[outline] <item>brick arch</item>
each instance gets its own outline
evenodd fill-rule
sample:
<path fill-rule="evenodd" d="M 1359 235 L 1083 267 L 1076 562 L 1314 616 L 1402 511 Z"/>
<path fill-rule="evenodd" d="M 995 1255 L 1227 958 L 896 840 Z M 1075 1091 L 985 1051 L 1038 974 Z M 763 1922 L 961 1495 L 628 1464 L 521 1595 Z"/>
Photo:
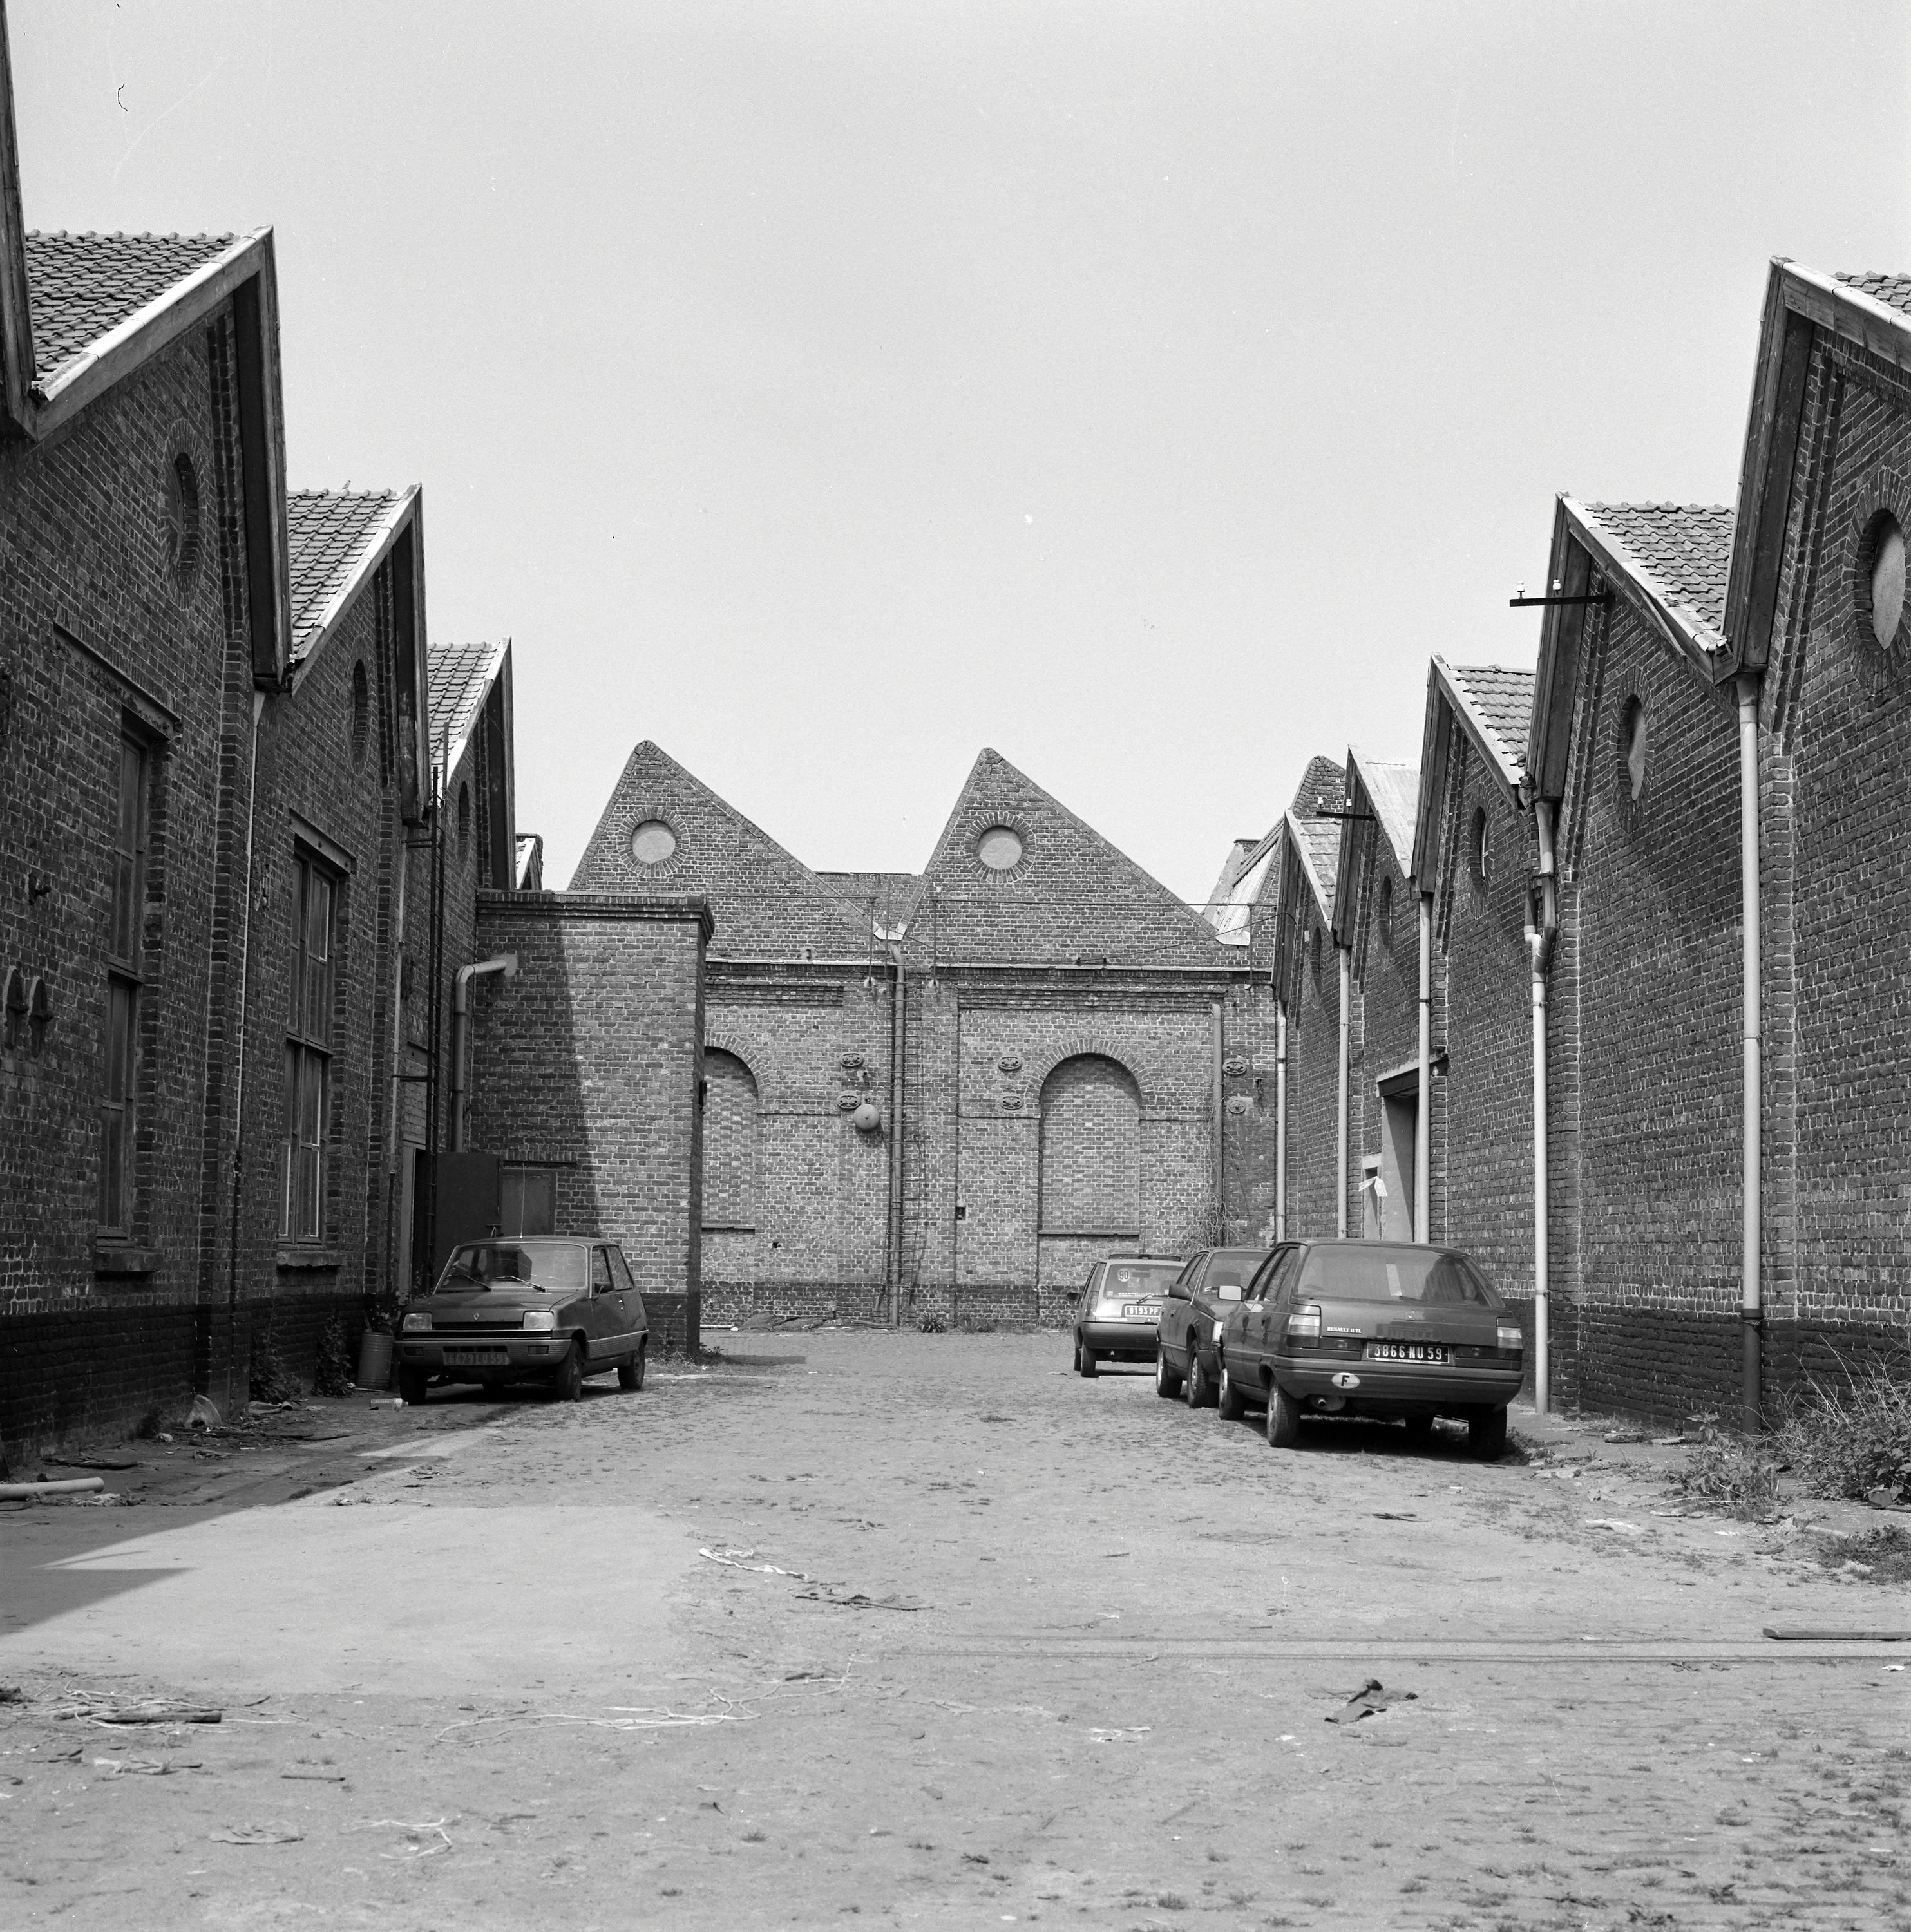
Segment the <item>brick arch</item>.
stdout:
<path fill-rule="evenodd" d="M 760 1087 L 755 1074 L 742 1054 L 706 1041 L 704 1056 L 703 1225 L 708 1228 L 748 1228 L 755 1226 L 758 1196 Z"/>
<path fill-rule="evenodd" d="M 1042 1234 L 1115 1238 L 1136 1236 L 1142 1228 L 1141 1094 L 1138 1084 L 1121 1060 L 1109 1054 L 1092 1052 L 1064 1057 L 1052 1067 L 1041 1085 L 1040 1111 L 1040 1228 Z"/>
<path fill-rule="evenodd" d="M 1034 1058 L 1030 1064 L 1030 1076 L 1039 1108 L 1042 1093 L 1055 1070 L 1068 1060 L 1087 1056 L 1114 1061 L 1136 1085 L 1142 1112 L 1157 1111 L 1160 1098 L 1150 1082 L 1146 1082 L 1130 1060 L 1129 1045 L 1102 1031 L 1071 1035 L 1058 1047 Z"/>

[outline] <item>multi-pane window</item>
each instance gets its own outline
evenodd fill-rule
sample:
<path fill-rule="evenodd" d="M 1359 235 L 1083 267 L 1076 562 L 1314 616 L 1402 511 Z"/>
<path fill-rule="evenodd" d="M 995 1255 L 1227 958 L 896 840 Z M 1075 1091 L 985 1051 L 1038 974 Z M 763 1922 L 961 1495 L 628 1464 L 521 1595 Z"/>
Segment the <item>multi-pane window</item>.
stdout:
<path fill-rule="evenodd" d="M 336 883 L 332 875 L 302 851 L 295 856 L 291 999 L 286 1052 L 286 1131 L 284 1144 L 281 1237 L 294 1240 L 316 1241 L 322 1238 L 326 1156 L 329 1130 L 336 902 Z"/>
<path fill-rule="evenodd" d="M 147 838 L 148 755 L 145 746 L 130 736 L 122 736 L 118 749 L 116 821 L 110 862 L 110 906 L 100 1118 L 100 1148 L 97 1219 L 101 1233 L 123 1238 L 130 1232 L 136 1118 L 136 1072 L 140 984 L 140 950 Z"/>

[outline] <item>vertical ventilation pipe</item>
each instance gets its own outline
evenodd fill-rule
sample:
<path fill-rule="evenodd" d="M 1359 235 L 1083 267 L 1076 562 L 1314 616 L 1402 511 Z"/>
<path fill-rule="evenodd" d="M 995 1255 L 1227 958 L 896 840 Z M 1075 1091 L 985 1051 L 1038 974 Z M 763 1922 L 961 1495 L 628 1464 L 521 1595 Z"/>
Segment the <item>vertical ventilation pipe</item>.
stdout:
<path fill-rule="evenodd" d="M 1414 1160 L 1413 1239 L 1423 1244 L 1430 1242 L 1431 1074 L 1432 894 L 1424 892 L 1418 893 L 1418 1089 Z"/>
<path fill-rule="evenodd" d="M 901 945 L 892 942 L 890 946 L 893 974 L 890 1123 L 890 1212 L 888 1324 L 893 1330 L 899 1325 L 904 1231 L 902 1192 L 903 1180 L 902 1130 L 904 1085 L 903 1059 L 905 1037 L 905 976 Z"/>
<path fill-rule="evenodd" d="M 460 968 L 457 971 L 454 998 L 450 1138 L 451 1151 L 464 1150 L 466 1136 L 466 1060 L 470 981 L 476 976 L 502 973 L 506 978 L 515 977 L 518 966 L 518 956 L 513 952 Z"/>
<path fill-rule="evenodd" d="M 1557 929 L 1557 886 L 1554 850 L 1552 805 L 1536 800 L 1534 811 L 1539 853 L 1539 871 L 1529 902 L 1527 936 L 1532 959 L 1533 1218 L 1534 1222 L 1534 1404 L 1539 1415 L 1548 1414 L 1550 1404 L 1550 1184 L 1548 1146 L 1548 1084 L 1547 975 Z"/>
<path fill-rule="evenodd" d="M 1349 1088 L 1351 1064 L 1351 950 L 1344 946 L 1338 947 L 1340 999 L 1337 1114 L 1337 1187 L 1336 1230 L 1339 1238 L 1346 1239 L 1348 1233 Z"/>
<path fill-rule="evenodd" d="M 1743 1426 L 1748 1434 L 1759 1430 L 1762 1418 L 1761 1386 L 1762 1308 L 1761 1267 L 1762 986 L 1759 798 L 1758 683 L 1747 676 L 1737 682 L 1742 850 L 1742 910 L 1743 970 L 1743 1210 L 1742 1277 L 1742 1404 Z"/>
<path fill-rule="evenodd" d="M 1276 1106 L 1276 1204 L 1275 1228 L 1276 1241 L 1287 1239 L 1287 1102 L 1288 1035 L 1287 1013 L 1285 1001 L 1277 1001 L 1277 1045 Z"/>

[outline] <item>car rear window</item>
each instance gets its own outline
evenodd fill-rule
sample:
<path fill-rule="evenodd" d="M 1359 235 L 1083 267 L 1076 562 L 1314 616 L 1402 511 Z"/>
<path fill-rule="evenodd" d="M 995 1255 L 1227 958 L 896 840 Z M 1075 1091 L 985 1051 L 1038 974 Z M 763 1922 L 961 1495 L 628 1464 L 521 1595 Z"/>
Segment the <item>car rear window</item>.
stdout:
<path fill-rule="evenodd" d="M 1212 1256 L 1203 1281 L 1203 1288 L 1210 1291 L 1222 1286 L 1240 1287 L 1250 1280 L 1268 1252 L 1264 1248 L 1217 1251 Z"/>
<path fill-rule="evenodd" d="M 582 1288 L 587 1280 L 587 1250 L 583 1244 L 570 1241 L 526 1239 L 517 1240 L 464 1244 L 454 1250 L 440 1282 L 440 1287 L 533 1282 L 546 1288 Z"/>
<path fill-rule="evenodd" d="M 1106 1269 L 1099 1292 L 1102 1300 L 1124 1301 L 1140 1298 L 1150 1299 L 1161 1295 L 1180 1272 L 1178 1264 L 1112 1264 Z"/>
<path fill-rule="evenodd" d="M 1500 1298 L 1468 1260 L 1456 1254 L 1407 1247 L 1394 1248 L 1319 1246 L 1310 1250 L 1296 1292 L 1299 1298 L 1373 1301 L 1403 1301 L 1427 1305 L 1474 1304 L 1497 1310 L 1504 1306 Z"/>

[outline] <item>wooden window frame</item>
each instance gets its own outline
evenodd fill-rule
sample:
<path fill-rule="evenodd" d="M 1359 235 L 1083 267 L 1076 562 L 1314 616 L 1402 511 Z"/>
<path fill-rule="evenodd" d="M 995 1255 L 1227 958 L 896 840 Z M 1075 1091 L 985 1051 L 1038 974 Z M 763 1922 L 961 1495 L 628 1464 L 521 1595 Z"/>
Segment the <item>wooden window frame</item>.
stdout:
<path fill-rule="evenodd" d="M 123 724 L 120 733 L 109 875 L 109 928 L 106 948 L 96 1224 L 98 1238 L 115 1242 L 130 1242 L 134 1234 L 136 1201 L 140 1028 L 142 1023 L 144 901 L 151 836 L 154 748 L 145 736 Z"/>
<path fill-rule="evenodd" d="M 294 845 L 292 887 L 290 998 L 285 1048 L 285 1130 L 281 1141 L 279 1239 L 302 1247 L 323 1244 L 333 1119 L 331 1075 L 338 1047 L 336 1018 L 340 902 L 344 883 L 344 873 L 302 842 Z"/>

